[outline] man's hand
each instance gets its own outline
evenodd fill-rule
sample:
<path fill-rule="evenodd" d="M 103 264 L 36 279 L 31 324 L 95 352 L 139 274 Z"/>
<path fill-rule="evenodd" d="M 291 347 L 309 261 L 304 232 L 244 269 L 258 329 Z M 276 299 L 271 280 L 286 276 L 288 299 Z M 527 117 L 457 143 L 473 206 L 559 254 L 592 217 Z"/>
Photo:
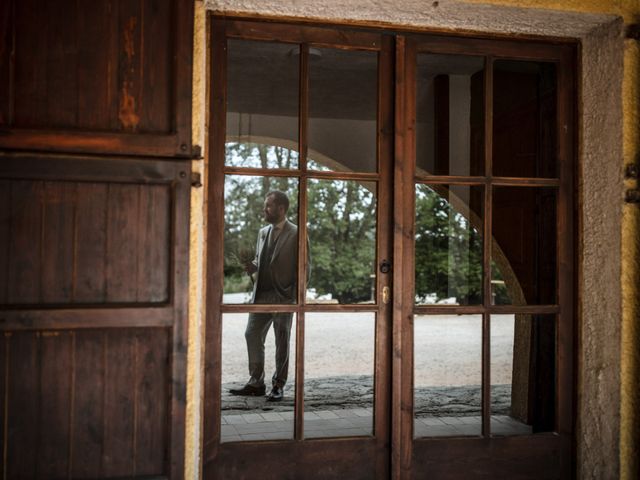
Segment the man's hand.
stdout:
<path fill-rule="evenodd" d="M 251 262 L 245 265 L 245 270 L 247 274 L 251 275 L 257 271 L 257 268 L 255 264 Z"/>

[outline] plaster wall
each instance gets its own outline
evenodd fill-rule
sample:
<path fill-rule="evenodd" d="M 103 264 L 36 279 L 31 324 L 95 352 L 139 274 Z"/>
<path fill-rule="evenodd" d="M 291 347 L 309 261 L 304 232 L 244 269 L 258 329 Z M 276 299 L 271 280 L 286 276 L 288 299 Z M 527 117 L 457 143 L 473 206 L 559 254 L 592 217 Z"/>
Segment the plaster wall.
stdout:
<path fill-rule="evenodd" d="M 638 284 L 638 252 L 633 239 L 638 237 L 639 220 L 637 206 L 623 206 L 622 162 L 638 155 L 638 48 L 631 41 L 623 42 L 621 15 L 628 22 L 639 14 L 636 0 L 605 1 L 499 0 L 490 5 L 473 0 L 465 3 L 451 0 L 428 2 L 417 0 L 326 0 L 321 4 L 313 0 L 196 0 L 194 49 L 193 112 L 193 142 L 206 148 L 206 11 L 271 18 L 315 20 L 327 23 L 345 23 L 428 31 L 475 32 L 579 39 L 582 45 L 581 54 L 579 117 L 578 228 L 581 241 L 579 248 L 579 287 L 578 419 L 577 432 L 578 478 L 637 478 L 638 468 L 634 453 L 638 447 L 633 432 L 639 422 L 633 413 L 637 408 L 638 360 L 637 287 L 629 286 L 630 280 Z M 204 223 L 206 207 L 205 188 L 192 192 L 188 395 L 185 477 L 189 479 L 200 478 L 202 406 L 204 315 Z M 194 171 L 205 172 L 206 160 L 194 161 Z M 630 266 L 622 269 L 621 258 L 627 259 Z M 621 295 L 622 278 L 626 287 Z"/>

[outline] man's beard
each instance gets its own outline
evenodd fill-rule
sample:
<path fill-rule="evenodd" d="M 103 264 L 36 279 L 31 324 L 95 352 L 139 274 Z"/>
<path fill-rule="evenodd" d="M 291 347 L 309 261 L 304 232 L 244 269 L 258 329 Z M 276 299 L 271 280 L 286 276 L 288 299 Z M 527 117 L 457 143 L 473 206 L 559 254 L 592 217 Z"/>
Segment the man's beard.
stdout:
<path fill-rule="evenodd" d="M 273 215 L 267 215 L 269 214 L 265 215 L 265 221 L 269 223 L 273 224 L 277 223 L 278 219 L 277 216 Z"/>

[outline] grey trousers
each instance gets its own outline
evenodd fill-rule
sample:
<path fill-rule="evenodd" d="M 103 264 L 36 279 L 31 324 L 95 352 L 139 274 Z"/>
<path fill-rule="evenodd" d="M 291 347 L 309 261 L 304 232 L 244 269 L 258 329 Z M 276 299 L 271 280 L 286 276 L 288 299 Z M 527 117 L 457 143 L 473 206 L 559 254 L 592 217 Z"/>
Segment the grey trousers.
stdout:
<path fill-rule="evenodd" d="M 275 356 L 276 367 L 272 377 L 272 386 L 284 387 L 288 378 L 289 355 L 289 344 L 293 313 L 250 313 L 245 333 L 248 353 L 250 379 L 248 383 L 253 386 L 260 386 L 264 385 L 265 340 L 270 327 L 274 327 L 276 351 Z"/>

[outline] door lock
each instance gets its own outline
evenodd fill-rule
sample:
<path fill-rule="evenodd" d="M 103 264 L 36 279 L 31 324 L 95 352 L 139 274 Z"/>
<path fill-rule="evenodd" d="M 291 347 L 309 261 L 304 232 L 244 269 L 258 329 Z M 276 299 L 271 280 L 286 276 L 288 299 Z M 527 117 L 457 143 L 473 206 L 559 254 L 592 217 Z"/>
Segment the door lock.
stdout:
<path fill-rule="evenodd" d="M 389 273 L 391 269 L 391 263 L 386 259 L 384 259 L 380 264 L 380 272 L 384 274 Z"/>
<path fill-rule="evenodd" d="M 388 286 L 384 286 L 382 290 L 382 298 L 383 304 L 388 304 L 390 300 L 390 289 Z"/>

